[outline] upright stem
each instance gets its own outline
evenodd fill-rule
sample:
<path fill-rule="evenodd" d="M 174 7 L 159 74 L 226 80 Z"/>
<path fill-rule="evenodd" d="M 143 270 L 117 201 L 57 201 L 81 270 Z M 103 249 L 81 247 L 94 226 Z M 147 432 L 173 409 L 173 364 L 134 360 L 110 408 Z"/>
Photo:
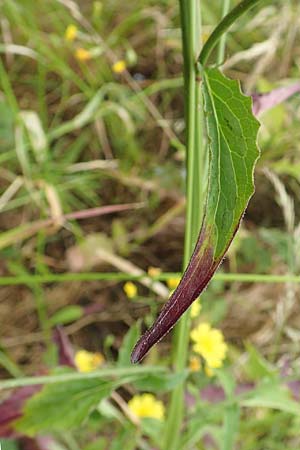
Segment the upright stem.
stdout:
<path fill-rule="evenodd" d="M 200 89 L 196 79 L 196 61 L 199 50 L 201 39 L 200 0 L 180 0 L 180 5 L 184 67 L 185 106 L 187 162 L 187 198 L 186 225 L 183 267 L 187 266 L 196 241 L 200 226 L 203 207 L 203 194 L 202 190 L 203 182 L 202 176 L 203 168 L 203 154 L 201 118 L 200 95 Z M 163 446 L 164 450 L 173 450 L 177 448 L 183 416 L 184 394 L 184 384 L 182 383 L 172 393 L 167 419 L 166 430 Z M 176 371 L 183 371 L 186 366 L 189 337 L 190 320 L 189 313 L 185 313 L 175 330 L 173 364 Z"/>
<path fill-rule="evenodd" d="M 187 197 L 186 228 L 184 248 L 184 256 L 183 267 L 187 266 L 197 238 L 201 223 L 202 216 L 205 179 L 204 172 L 204 151 L 200 97 L 200 85 L 197 81 L 198 68 L 196 63 L 199 50 L 201 35 L 200 0 L 179 0 L 180 6 L 184 68 L 185 106 L 187 161 Z M 166 425 L 164 441 L 162 446 L 163 450 L 179 450 L 178 446 L 183 416 L 184 396 L 184 382 L 172 392 Z M 244 0 L 228 14 L 227 14 L 213 32 L 201 51 L 198 61 L 201 66 L 205 65 L 213 48 L 234 21 L 245 12 L 261 0 Z M 175 330 L 175 340 L 173 358 L 174 369 L 179 373 L 186 367 L 189 338 L 190 318 L 189 313 L 185 313 Z M 220 50 L 220 56 L 224 51 L 224 43 Z"/>
<path fill-rule="evenodd" d="M 223 20 L 219 23 L 210 36 L 203 47 L 198 60 L 203 67 L 207 62 L 211 52 L 219 41 L 221 37 L 238 18 L 261 1 L 262 0 L 243 0 L 225 16 Z"/>
<path fill-rule="evenodd" d="M 222 64 L 224 61 L 225 52 L 226 42 L 227 33 L 225 32 L 221 37 L 219 43 L 218 50 L 217 61 L 218 65 Z M 222 16 L 222 20 L 227 15 L 230 9 L 230 0 L 223 0 Z"/>

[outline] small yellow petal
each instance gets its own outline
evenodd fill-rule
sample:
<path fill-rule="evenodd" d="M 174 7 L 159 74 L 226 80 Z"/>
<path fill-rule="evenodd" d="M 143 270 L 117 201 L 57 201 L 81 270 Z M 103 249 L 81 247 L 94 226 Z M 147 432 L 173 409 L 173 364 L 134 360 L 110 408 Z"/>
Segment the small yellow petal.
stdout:
<path fill-rule="evenodd" d="M 190 358 L 189 365 L 189 369 L 193 372 L 197 372 L 201 370 L 202 366 L 200 358 L 194 356 Z"/>
<path fill-rule="evenodd" d="M 137 286 L 133 283 L 129 281 L 124 284 L 123 289 L 126 295 L 129 299 L 136 297 L 137 293 Z"/>
<path fill-rule="evenodd" d="M 191 339 L 196 342 L 204 335 L 208 334 L 210 332 L 211 328 L 209 324 L 207 323 L 201 323 L 200 325 L 192 330 L 190 334 Z"/>
<path fill-rule="evenodd" d="M 75 58 L 79 61 L 84 62 L 90 60 L 92 57 L 92 55 L 90 51 L 83 48 L 77 48 L 75 52 Z"/>
<path fill-rule="evenodd" d="M 81 350 L 77 351 L 74 358 L 75 362 L 75 364 L 79 372 L 91 372 L 95 370 L 101 365 L 103 364 L 104 360 L 104 356 L 100 353 L 95 353 L 89 352 L 85 350 Z"/>
<path fill-rule="evenodd" d="M 118 60 L 112 65 L 112 69 L 114 73 L 119 74 L 125 71 L 126 69 L 126 62 L 123 60 Z"/>
<path fill-rule="evenodd" d="M 176 278 L 171 278 L 167 280 L 167 286 L 172 290 L 176 289 L 176 288 L 178 285 L 180 281 L 180 278 L 178 277 L 174 277 Z"/>
<path fill-rule="evenodd" d="M 148 270 L 148 275 L 152 277 L 155 277 L 160 275 L 161 273 L 161 269 L 156 267 L 149 267 Z"/>
<path fill-rule="evenodd" d="M 202 308 L 202 306 L 199 299 L 192 304 L 191 309 L 191 318 L 193 319 L 197 317 L 199 315 Z"/>
<path fill-rule="evenodd" d="M 69 24 L 65 31 L 65 40 L 69 41 L 70 42 L 74 41 L 78 33 L 78 28 L 73 24 Z"/>
<path fill-rule="evenodd" d="M 154 395 L 145 393 L 146 394 L 136 395 L 128 402 L 128 406 L 130 410 L 136 417 L 141 418 L 148 417 L 155 418 L 159 420 L 163 420 L 165 415 L 165 408 L 163 403 L 155 398 Z"/>

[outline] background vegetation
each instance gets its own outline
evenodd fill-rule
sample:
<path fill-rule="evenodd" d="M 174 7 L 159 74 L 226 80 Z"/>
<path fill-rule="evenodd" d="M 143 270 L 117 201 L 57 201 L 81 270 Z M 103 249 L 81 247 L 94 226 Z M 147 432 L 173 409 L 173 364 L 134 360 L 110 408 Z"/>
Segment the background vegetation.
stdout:
<path fill-rule="evenodd" d="M 45 415 L 41 399 L 32 405 L 15 442 L 1 441 L 4 449 L 19 445 L 35 448 L 80 449 L 159 448 L 164 422 L 160 400 L 166 407 L 170 391 L 186 378 L 186 415 L 178 449 L 300 449 L 299 289 L 298 285 L 300 236 L 299 217 L 300 179 L 300 103 L 298 95 L 264 114 L 259 139 L 262 154 L 256 170 L 256 192 L 250 203 L 241 228 L 221 268 L 201 299 L 201 310 L 195 313 L 193 325 L 205 322 L 222 329 L 229 350 L 225 367 L 211 374 L 204 370 L 191 350 L 190 366 L 184 374 L 166 372 L 170 362 L 170 338 L 165 339 L 149 354 L 141 370 L 127 366 L 129 354 L 141 326 L 150 325 L 174 285 L 181 268 L 184 232 L 185 178 L 182 59 L 178 0 L 119 2 L 56 0 L 1 0 L 0 5 L 1 24 L 0 99 L 0 253 L 1 379 L 15 378 L 16 383 L 30 375 L 69 376 L 69 371 L 59 368 L 59 349 L 91 351 L 93 359 L 77 359 L 77 370 L 100 367 L 96 374 L 104 379 L 101 392 L 97 392 L 98 378 L 78 379 L 69 392 L 55 384 L 47 384 L 46 400 L 53 399 Z M 300 57 L 299 33 L 300 7 L 298 0 L 267 1 L 239 21 L 228 35 L 224 71 L 230 77 L 240 79 L 245 93 L 262 92 L 298 81 Z M 204 41 L 221 16 L 221 2 L 201 0 Z M 128 402 L 142 392 L 153 392 L 150 418 L 136 418 Z M 139 277 L 147 272 L 158 277 L 155 281 Z M 13 435 L 4 430 L 0 415 L 0 435 Z M 10 391 L 3 391 L 2 401 L 9 399 Z M 47 445 L 36 437 L 48 437 Z M 69 412 L 81 411 L 75 419 Z M 63 326 L 57 339 L 57 325 Z M 30 422 L 28 416 L 41 418 Z M 78 391 L 86 402 L 78 400 Z"/>

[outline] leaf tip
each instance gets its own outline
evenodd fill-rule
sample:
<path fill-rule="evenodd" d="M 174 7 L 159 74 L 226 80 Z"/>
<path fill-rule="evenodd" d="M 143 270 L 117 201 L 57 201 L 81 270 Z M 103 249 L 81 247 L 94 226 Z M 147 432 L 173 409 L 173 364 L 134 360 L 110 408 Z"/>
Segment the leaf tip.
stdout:
<path fill-rule="evenodd" d="M 139 340 L 133 349 L 132 353 L 131 354 L 131 363 L 134 364 L 139 363 L 143 358 L 147 352 L 147 349 L 145 348 L 143 336 L 141 337 L 143 338 L 139 339 Z"/>

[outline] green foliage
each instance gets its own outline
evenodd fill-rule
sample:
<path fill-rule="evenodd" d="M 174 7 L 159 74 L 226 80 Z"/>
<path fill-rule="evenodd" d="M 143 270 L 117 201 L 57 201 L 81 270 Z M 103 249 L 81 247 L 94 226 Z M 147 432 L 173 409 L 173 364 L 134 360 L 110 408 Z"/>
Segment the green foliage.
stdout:
<path fill-rule="evenodd" d="M 221 446 L 222 450 L 230 450 L 234 448 L 239 429 L 240 409 L 239 405 L 237 404 L 232 404 L 226 407 L 224 413 L 224 420 L 223 431 L 222 442 Z"/>
<path fill-rule="evenodd" d="M 82 450 L 105 450 L 107 442 L 106 441 L 104 438 L 100 438 L 84 447 L 84 449 Z"/>
<path fill-rule="evenodd" d="M 138 341 L 132 352 L 132 361 L 137 362 L 141 360 L 153 345 L 159 341 L 174 325 L 186 310 L 197 298 L 205 288 L 217 269 L 237 230 L 246 207 L 250 198 L 254 191 L 253 174 L 254 166 L 259 154 L 256 142 L 259 124 L 252 114 L 251 105 L 251 99 L 242 94 L 238 83 L 227 78 L 217 69 L 204 69 L 203 74 L 203 84 L 204 106 L 210 153 L 208 190 L 202 225 L 196 245 L 181 281 L 154 323 L 146 333 Z M 190 225 L 187 232 L 191 237 L 194 232 Z M 194 204 L 193 197 L 187 199 Z"/>
<path fill-rule="evenodd" d="M 72 306 L 67 306 L 61 309 L 54 314 L 53 314 L 49 320 L 49 325 L 53 326 L 58 325 L 63 325 L 78 320 L 81 316 L 82 318 L 83 312 L 84 312 L 82 307 L 74 305 L 70 305 Z"/>
<path fill-rule="evenodd" d="M 267 380 L 255 389 L 247 396 L 245 400 L 242 400 L 241 405 L 244 406 L 254 408 L 268 408 L 275 409 L 289 413 L 298 416 L 300 415 L 300 407 L 299 403 L 293 400 L 290 392 L 288 388 L 278 381 L 274 380 Z"/>
<path fill-rule="evenodd" d="M 228 450 L 233 449 L 236 441 L 239 429 L 240 411 L 240 406 L 235 397 L 235 389 L 236 385 L 234 380 L 231 374 L 225 370 L 221 370 L 217 372 L 217 376 L 224 390 L 228 404 L 226 404 L 224 408 L 223 418 L 223 428 L 222 433 L 220 436 L 220 446 L 222 450 Z"/>
<path fill-rule="evenodd" d="M 130 429 L 127 428 L 120 432 L 116 438 L 112 443 L 111 446 L 111 450 L 122 450 L 125 448 L 130 450 L 134 450 L 135 446 L 135 431 L 129 428 Z"/>
<path fill-rule="evenodd" d="M 25 408 L 23 417 L 17 422 L 16 427 L 19 431 L 27 435 L 32 436 L 42 432 L 72 429 L 82 424 L 82 423 L 97 406 L 102 399 L 108 397 L 116 385 L 116 383 L 95 379 L 89 380 L 81 380 L 77 381 L 56 383 L 46 386 L 37 394 L 28 401 Z"/>
<path fill-rule="evenodd" d="M 45 387 L 24 404 L 24 416 L 17 422 L 19 431 L 34 436 L 52 435 L 57 441 L 52 448 L 67 450 L 131 450 L 138 449 L 201 450 L 211 447 L 226 450 L 296 450 L 299 446 L 300 407 L 288 387 L 290 381 L 298 381 L 296 336 L 297 314 L 296 303 L 281 330 L 276 317 L 299 295 L 293 281 L 299 282 L 298 239 L 300 164 L 299 95 L 261 115 L 260 146 L 263 152 L 258 166 L 266 166 L 277 174 L 295 203 L 294 233 L 287 233 L 282 219 L 291 211 L 274 209 L 274 193 L 262 175 L 257 178 L 257 192 L 235 249 L 201 298 L 202 312 L 192 323 L 207 321 L 216 327 L 222 324 L 229 349 L 226 367 L 207 377 L 204 370 L 191 373 L 188 369 L 189 316 L 184 316 L 171 351 L 168 339 L 162 343 L 140 369 L 129 366 L 130 351 L 139 334 L 140 318 L 149 326 L 161 303 L 143 285 L 139 286 L 139 296 L 134 304 L 123 297 L 121 280 L 134 279 L 131 263 L 145 271 L 151 265 L 162 268 L 161 281 L 177 276 L 164 273 L 179 270 L 183 243 L 184 182 L 188 178 L 185 264 L 195 241 L 207 184 L 208 142 L 211 154 L 206 222 L 210 226 L 215 258 L 219 262 L 237 228 L 253 189 L 253 169 L 257 155 L 256 139 L 257 123 L 250 112 L 250 100 L 241 94 L 238 82 L 229 80 L 218 69 L 203 67 L 204 115 L 208 133 L 202 140 L 200 86 L 195 59 L 199 54 L 200 39 L 220 21 L 224 2 L 181 0 L 186 74 L 192 75 L 183 83 L 178 1 L 101 2 L 2 0 L 0 6 L 2 32 L 0 72 L 0 213 L 1 291 L 0 296 L 2 329 L 0 356 L 1 374 L 12 379 L 0 383 L 0 388 L 15 388 L 13 394 L 19 395 L 18 387 L 32 385 L 54 360 L 48 357 L 54 346 L 51 337 L 55 325 L 66 325 L 67 335 L 75 346 L 104 349 L 106 360 L 96 375 L 63 371 L 39 380 Z M 244 92 L 266 91 L 278 84 L 295 83 L 299 72 L 294 55 L 300 52 L 295 37 L 300 13 L 298 2 L 276 2 L 276 8 L 263 4 L 236 23 L 232 33 L 223 34 L 223 45 L 210 58 L 231 77 L 241 78 Z M 169 405 L 164 422 L 149 418 L 133 419 L 128 408 L 128 399 L 141 392 L 150 392 Z M 91 258 L 91 273 L 70 272 L 68 250 L 76 245 L 92 257 L 108 246 L 127 263 L 124 268 L 114 267 L 98 258 Z M 96 206 L 134 202 L 143 204 L 141 209 L 103 217 L 60 221 L 60 215 Z M 245 326 L 238 302 L 252 290 L 254 306 Z M 125 59 L 128 72 L 116 75 L 111 68 L 114 60 Z M 68 24 L 75 24 L 79 33 L 73 42 L 67 42 L 64 36 Z M 74 53 L 79 46 L 91 53 L 92 59 L 78 62 Z M 107 310 L 89 314 L 82 308 L 103 301 Z M 2 450 L 17 450 L 17 441 L 0 440 Z M 206 387 L 221 395 L 216 402 L 203 394 Z M 265 299 L 258 282 L 273 282 Z M 288 379 L 282 375 L 281 363 L 286 356 Z M 188 167 L 185 173 L 185 141 L 187 145 Z M 172 360 L 172 370 L 168 373 L 164 367 Z M 4 390 L 3 399 L 10 399 L 10 393 Z M 262 305 L 262 324 L 257 305 Z M 172 445 L 162 439 L 168 434 Z M 186 104 L 186 123 L 182 118 Z"/>
<path fill-rule="evenodd" d="M 259 154 L 256 142 L 259 124 L 251 112 L 251 99 L 242 95 L 238 82 L 227 79 L 218 69 L 204 69 L 203 78 L 204 108 L 208 134 L 211 159 L 210 166 L 206 221 L 208 229 L 213 228 L 213 238 L 214 256 L 216 260 L 222 257 L 238 227 L 242 215 L 254 190 L 253 176 L 254 166 Z"/>
<path fill-rule="evenodd" d="M 277 377 L 276 368 L 271 365 L 258 351 L 255 347 L 248 343 L 247 342 L 245 346 L 248 354 L 248 359 L 247 363 L 244 368 L 244 370 L 249 378 L 249 379 L 258 381 L 267 378 Z"/>
<path fill-rule="evenodd" d="M 122 345 L 120 348 L 119 353 L 117 364 L 118 367 L 125 367 L 129 365 L 130 365 L 130 357 L 132 348 L 138 337 L 140 333 L 140 322 L 136 322 L 136 324 L 131 327 L 128 331 L 124 338 Z"/>
<path fill-rule="evenodd" d="M 12 440 L 4 439 L 0 439 L 0 443 L 1 447 L 2 450 L 19 450 L 19 447 L 17 442 Z"/>
<path fill-rule="evenodd" d="M 14 124 L 14 116 L 8 104 L 2 99 L 0 102 L 0 118 L 1 116 L 0 125 L 0 147 L 2 152 L 6 152 L 11 149 L 14 143 L 14 132 L 13 128 Z M 1 155 L 1 162 L 6 160 L 2 157 L 5 155 Z"/>
<path fill-rule="evenodd" d="M 180 373 L 150 374 L 138 380 L 134 383 L 135 387 L 140 391 L 147 391 L 155 393 L 162 392 L 168 392 L 173 390 L 177 386 L 186 380 L 188 375 L 187 371 L 183 373 Z"/>

